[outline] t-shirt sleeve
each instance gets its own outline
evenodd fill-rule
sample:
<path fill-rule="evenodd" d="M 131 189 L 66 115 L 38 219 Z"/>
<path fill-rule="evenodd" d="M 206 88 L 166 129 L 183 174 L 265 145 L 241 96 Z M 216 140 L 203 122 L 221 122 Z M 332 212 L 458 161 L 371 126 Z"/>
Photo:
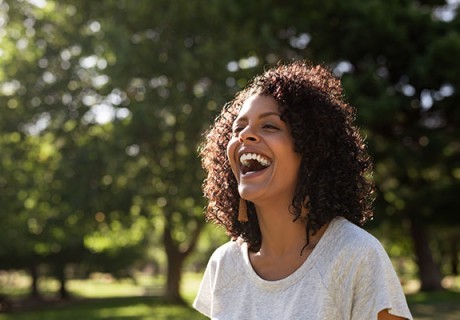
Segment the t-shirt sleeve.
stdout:
<path fill-rule="evenodd" d="M 376 319 L 379 312 L 388 308 L 389 313 L 398 316 L 408 319 L 412 319 L 401 285 L 390 259 L 381 244 L 376 240 L 374 244 L 364 249 L 361 253 L 358 273 L 355 278 L 352 308 L 351 311 L 351 319 L 355 320 L 362 319 Z"/>

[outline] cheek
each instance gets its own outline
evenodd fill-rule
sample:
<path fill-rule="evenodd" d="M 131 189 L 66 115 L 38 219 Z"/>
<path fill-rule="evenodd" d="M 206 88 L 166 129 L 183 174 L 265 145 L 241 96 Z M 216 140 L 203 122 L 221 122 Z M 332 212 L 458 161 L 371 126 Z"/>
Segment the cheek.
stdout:
<path fill-rule="evenodd" d="M 279 144 L 279 147 L 278 154 L 283 154 L 284 156 L 284 166 L 285 164 L 292 174 L 296 174 L 297 175 L 300 170 L 301 163 L 302 161 L 302 157 L 299 153 L 295 152 L 294 147 L 293 141 L 291 139 L 287 139 L 285 140 Z M 286 149 L 286 146 L 290 146 L 288 147 Z"/>

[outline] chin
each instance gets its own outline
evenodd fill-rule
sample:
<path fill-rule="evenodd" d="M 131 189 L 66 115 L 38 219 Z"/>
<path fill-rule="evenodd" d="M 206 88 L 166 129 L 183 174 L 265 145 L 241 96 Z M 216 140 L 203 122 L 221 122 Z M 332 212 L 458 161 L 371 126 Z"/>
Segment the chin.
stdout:
<path fill-rule="evenodd" d="M 255 202 L 263 196 L 263 192 L 260 190 L 250 190 L 253 188 L 244 187 L 238 189 L 241 198 L 253 202 Z"/>

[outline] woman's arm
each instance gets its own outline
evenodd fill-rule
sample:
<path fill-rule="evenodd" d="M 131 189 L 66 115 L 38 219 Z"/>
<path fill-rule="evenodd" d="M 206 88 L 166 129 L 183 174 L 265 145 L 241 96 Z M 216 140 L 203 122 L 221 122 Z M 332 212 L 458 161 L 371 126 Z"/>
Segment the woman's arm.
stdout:
<path fill-rule="evenodd" d="M 388 309 L 387 309 L 380 311 L 378 314 L 378 320 L 402 320 L 407 319 L 398 316 L 392 315 L 388 312 Z"/>

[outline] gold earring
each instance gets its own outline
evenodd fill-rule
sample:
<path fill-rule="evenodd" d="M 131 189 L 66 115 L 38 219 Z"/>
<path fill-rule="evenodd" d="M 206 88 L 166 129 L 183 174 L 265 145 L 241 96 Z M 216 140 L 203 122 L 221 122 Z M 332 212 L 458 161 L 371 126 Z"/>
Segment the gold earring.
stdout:
<path fill-rule="evenodd" d="M 241 222 L 246 222 L 248 221 L 247 208 L 247 203 L 245 199 L 241 198 L 240 197 L 238 216 L 238 221 Z"/>

